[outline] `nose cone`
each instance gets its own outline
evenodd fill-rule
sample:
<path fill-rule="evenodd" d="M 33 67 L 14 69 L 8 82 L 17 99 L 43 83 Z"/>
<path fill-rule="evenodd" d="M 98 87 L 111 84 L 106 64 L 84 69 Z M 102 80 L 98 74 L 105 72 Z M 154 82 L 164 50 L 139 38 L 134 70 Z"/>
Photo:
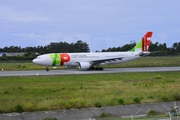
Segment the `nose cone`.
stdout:
<path fill-rule="evenodd" d="M 51 66 L 52 64 L 52 60 L 43 58 L 42 57 L 38 57 L 34 59 L 33 58 L 32 62 L 38 65 L 42 65 L 45 66 L 43 65 L 47 66 Z"/>
<path fill-rule="evenodd" d="M 33 59 L 32 62 L 36 64 L 39 64 L 39 60 L 35 59 Z"/>
<path fill-rule="evenodd" d="M 32 62 L 35 63 L 35 59 L 33 59 Z"/>

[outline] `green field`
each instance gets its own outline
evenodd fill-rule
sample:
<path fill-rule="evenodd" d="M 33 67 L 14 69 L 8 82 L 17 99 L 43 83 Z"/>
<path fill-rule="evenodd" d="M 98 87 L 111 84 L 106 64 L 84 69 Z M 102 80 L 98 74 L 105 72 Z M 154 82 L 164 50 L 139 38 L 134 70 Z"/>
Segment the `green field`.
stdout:
<path fill-rule="evenodd" d="M 143 57 L 136 60 L 125 63 L 112 65 L 106 65 L 102 67 L 106 68 L 117 68 L 134 67 L 150 67 L 167 66 L 180 66 L 180 56 L 177 56 L 173 57 Z M 8 63 L 4 62 L 0 62 L 0 69 L 9 70 L 42 70 L 44 69 L 45 71 L 45 67 L 44 66 L 40 66 L 33 64 L 30 60 L 29 62 L 13 63 L 15 62 Z M 66 67 L 59 67 L 56 69 L 63 69 Z M 53 69 L 51 66 L 50 69 Z"/>
<path fill-rule="evenodd" d="M 179 76 L 180 72 L 160 72 L 156 73 L 123 73 L 109 74 L 75 75 L 51 76 L 37 76 L 15 77 L 0 77 L 0 113 L 9 112 L 15 112 L 32 111 L 45 110 L 60 109 L 79 108 L 94 107 L 109 106 L 129 104 L 134 104 L 154 102 L 180 100 L 180 78 Z M 180 55 L 175 57 L 145 57 L 129 62 L 121 64 L 111 65 L 105 65 L 104 68 L 114 68 L 139 67 L 176 66 L 180 66 Z M 13 62 L 6 63 L 4 62 L 0 62 L 0 69 L 9 70 L 42 70 L 46 67 L 36 65 L 30 62 L 21 62 L 17 63 Z M 56 69 L 63 69 L 66 67 L 59 67 Z M 49 69 L 53 69 L 52 67 Z"/>
<path fill-rule="evenodd" d="M 158 72 L 156 73 L 127 73 L 105 74 L 79 75 L 72 75 L 50 76 L 37 76 L 15 77 L 0 77 L 0 112 L 16 112 L 31 111 L 46 110 L 59 109 L 80 108 L 93 107 L 110 106 L 128 104 L 133 104 L 155 102 L 180 100 L 180 90 L 179 92 L 180 84 L 180 72 Z"/>

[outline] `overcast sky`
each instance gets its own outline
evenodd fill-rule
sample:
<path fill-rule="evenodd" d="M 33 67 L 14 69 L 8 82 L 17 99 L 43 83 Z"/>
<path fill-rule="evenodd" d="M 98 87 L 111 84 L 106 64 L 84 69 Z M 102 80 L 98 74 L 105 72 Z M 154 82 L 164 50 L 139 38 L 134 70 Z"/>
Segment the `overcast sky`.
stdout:
<path fill-rule="evenodd" d="M 153 31 L 152 42 L 167 43 L 168 47 L 171 47 L 174 42 L 180 42 L 180 0 L 0 0 L 0 48 L 7 46 L 19 46 L 23 47 L 32 46 L 42 46 L 50 44 L 50 42 L 66 42 L 70 43 L 75 42 L 78 40 L 81 40 L 88 43 L 91 51 L 106 49 L 110 47 L 115 47 L 122 46 L 126 44 L 130 43 L 131 40 L 135 40 L 137 43 L 147 31 Z"/>

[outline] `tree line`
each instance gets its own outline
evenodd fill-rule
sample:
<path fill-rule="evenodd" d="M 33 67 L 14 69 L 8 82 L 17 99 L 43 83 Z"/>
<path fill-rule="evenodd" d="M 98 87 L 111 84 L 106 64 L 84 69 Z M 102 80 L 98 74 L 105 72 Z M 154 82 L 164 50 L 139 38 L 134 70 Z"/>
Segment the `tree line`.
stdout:
<path fill-rule="evenodd" d="M 66 42 L 53 42 L 48 45 L 44 46 L 30 47 L 21 48 L 21 46 L 12 46 L 8 47 L 0 48 L 0 52 L 21 52 L 36 53 L 40 54 L 51 53 L 55 53 L 64 52 L 62 53 L 71 52 L 89 52 L 89 45 L 85 42 L 81 41 L 83 40 L 79 40 L 75 43 L 70 43 L 70 44 Z"/>
<path fill-rule="evenodd" d="M 166 43 L 158 43 L 160 42 L 153 43 L 151 42 L 149 47 L 149 51 L 150 51 L 153 53 L 149 55 L 152 56 L 173 56 L 180 55 L 180 42 L 177 42 L 173 43 L 172 47 L 167 47 Z M 131 42 L 130 44 L 126 44 L 121 47 L 117 47 L 109 48 L 105 50 L 104 48 L 102 51 L 103 52 L 108 52 L 123 51 L 127 51 L 133 48 L 136 44 L 135 42 Z"/>
<path fill-rule="evenodd" d="M 59 42 L 53 42 L 48 45 L 44 46 L 30 47 L 21 48 L 20 46 L 12 46 L 8 47 L 0 48 L 0 52 L 24 52 L 25 54 L 21 56 L 7 56 L 4 53 L 2 57 L 0 57 L 0 61 L 15 60 L 31 60 L 35 58 L 36 56 L 47 53 L 65 53 L 86 52 L 90 52 L 89 45 L 81 40 L 79 40 L 75 43 Z M 157 43 L 159 42 L 153 43 L 151 42 L 149 49 L 149 51 L 157 51 L 159 52 L 149 55 L 152 56 L 171 56 L 180 55 L 180 42 L 177 42 L 172 45 L 172 47 L 167 47 L 166 43 Z M 128 51 L 133 48 L 136 44 L 135 41 L 132 41 L 128 44 L 126 44 L 122 46 L 109 48 L 108 49 L 104 49 L 100 51 L 95 51 L 98 52 L 111 52 L 124 51 Z"/>
<path fill-rule="evenodd" d="M 39 55 L 49 53 L 64 53 L 71 52 L 69 53 L 82 52 L 90 52 L 89 47 L 89 45 L 85 42 L 81 41 L 83 40 L 79 40 L 75 43 L 59 42 L 53 42 L 48 45 L 44 46 L 30 47 L 21 48 L 21 46 L 12 46 L 8 47 L 0 48 L 0 52 L 8 53 L 14 52 L 12 53 L 24 52 L 25 54 L 21 56 L 20 55 L 14 56 L 8 56 L 5 54 L 2 55 L 2 57 L 0 57 L 0 61 L 5 61 L 12 60 L 10 61 L 17 60 L 31 60 L 38 56 Z"/>

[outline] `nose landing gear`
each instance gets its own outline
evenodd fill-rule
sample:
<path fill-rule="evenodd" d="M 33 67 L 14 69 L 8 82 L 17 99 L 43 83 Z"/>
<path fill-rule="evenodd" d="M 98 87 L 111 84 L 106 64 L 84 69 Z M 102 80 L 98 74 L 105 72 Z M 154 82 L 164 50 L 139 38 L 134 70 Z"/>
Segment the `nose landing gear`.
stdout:
<path fill-rule="evenodd" d="M 49 69 L 48 66 L 46 66 L 46 70 L 48 73 Z"/>

